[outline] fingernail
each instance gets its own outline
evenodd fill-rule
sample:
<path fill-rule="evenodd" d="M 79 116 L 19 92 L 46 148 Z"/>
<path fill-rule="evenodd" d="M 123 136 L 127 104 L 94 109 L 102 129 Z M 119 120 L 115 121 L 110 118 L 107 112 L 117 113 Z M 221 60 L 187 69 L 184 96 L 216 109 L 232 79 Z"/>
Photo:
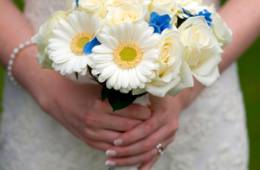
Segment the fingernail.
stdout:
<path fill-rule="evenodd" d="M 106 167 L 107 166 L 115 166 L 117 164 L 115 162 L 108 160 L 105 162 Z"/>
<path fill-rule="evenodd" d="M 117 152 L 116 154 L 116 151 L 112 150 L 107 150 L 106 153 L 107 156 L 111 157 L 116 156 Z"/>
<path fill-rule="evenodd" d="M 123 143 L 122 139 L 118 139 L 114 141 L 114 145 L 117 146 L 123 145 L 121 144 Z"/>

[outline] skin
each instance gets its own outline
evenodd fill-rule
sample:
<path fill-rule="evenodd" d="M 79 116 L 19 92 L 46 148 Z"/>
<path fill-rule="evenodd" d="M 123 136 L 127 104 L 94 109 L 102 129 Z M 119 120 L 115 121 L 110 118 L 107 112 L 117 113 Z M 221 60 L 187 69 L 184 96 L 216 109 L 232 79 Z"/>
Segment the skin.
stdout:
<path fill-rule="evenodd" d="M 106 102 L 101 102 L 98 96 L 100 91 L 99 87 L 94 86 L 78 85 L 58 75 L 52 71 L 44 70 L 36 63 L 35 58 L 37 52 L 34 46 L 22 51 L 18 56 L 15 62 L 14 69 L 14 75 L 21 85 L 31 94 L 41 107 L 72 133 L 87 144 L 97 149 L 104 151 L 112 151 L 114 156 L 108 156 L 109 162 L 118 166 L 124 166 L 140 164 L 140 170 L 150 170 L 158 158 L 158 153 L 155 147 L 160 142 L 165 147 L 174 140 L 175 133 L 178 128 L 179 115 L 183 109 L 189 106 L 196 97 L 200 94 L 204 87 L 198 83 L 192 88 L 185 90 L 176 96 L 172 97 L 159 98 L 151 97 L 151 108 L 134 105 L 126 109 L 116 113 L 112 113 L 111 109 Z M 260 4 L 260 0 L 229 0 L 227 4 L 220 10 L 220 14 L 232 30 L 234 35 L 233 41 L 225 50 L 220 68 L 221 73 L 232 64 L 250 45 L 258 36 L 260 32 L 260 12 L 257 8 Z M 7 0 L 0 0 L 0 43 L 1 49 L 0 54 L 3 65 L 7 65 L 6 64 L 13 48 L 33 35 L 33 29 L 20 12 Z M 251 19 L 240 19 L 243 18 L 248 18 L 249 14 Z M 9 22 L 16 18 L 15 22 Z M 113 125 L 109 120 L 113 119 Z M 117 146 L 112 144 L 120 144 Z"/>

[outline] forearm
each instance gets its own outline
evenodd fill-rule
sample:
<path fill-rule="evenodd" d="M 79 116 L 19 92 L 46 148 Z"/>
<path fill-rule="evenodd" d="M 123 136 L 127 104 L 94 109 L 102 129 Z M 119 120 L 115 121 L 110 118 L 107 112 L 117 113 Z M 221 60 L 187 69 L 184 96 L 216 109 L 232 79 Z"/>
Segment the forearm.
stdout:
<path fill-rule="evenodd" d="M 30 24 L 29 23 L 19 10 L 13 5 L 11 1 L 7 0 L 1 0 L 0 3 L 0 29 L 1 31 L 0 36 L 0 40 L 1 52 L 0 50 L 1 61 L 3 65 L 6 65 L 8 60 L 9 56 L 14 48 L 21 43 L 29 39 L 33 34 L 33 30 Z"/>
<path fill-rule="evenodd" d="M 223 56 L 223 61 L 220 67 L 221 73 L 227 68 L 242 55 L 242 54 L 255 40 L 259 36 L 260 32 L 260 9 L 259 11 L 260 1 L 258 0 L 230 0 L 220 11 L 219 10 L 220 14 L 229 26 L 233 32 L 233 40 L 230 45 L 225 48 Z"/>
<path fill-rule="evenodd" d="M 260 0 L 230 0 L 224 7 L 219 10 L 220 14 L 227 24 L 231 29 L 233 33 L 233 40 L 224 50 L 222 63 L 220 65 L 220 69 L 221 73 L 225 71 L 228 67 L 238 59 L 242 54 L 255 40 L 259 36 L 260 30 L 260 11 L 258 8 L 260 5 Z M 196 82 L 194 87 L 191 88 L 184 91 L 178 95 L 182 104 L 182 108 L 186 108 L 203 90 L 205 87 L 200 84 L 201 83 Z"/>
<path fill-rule="evenodd" d="M 0 0 L 0 48 L 1 46 L 0 54 L 0 58 L 2 65 L 6 66 L 13 49 L 22 43 L 31 38 L 34 33 L 33 29 L 31 25 L 24 16 L 12 3 L 11 1 L 7 0 Z M 50 77 L 53 74 L 40 68 L 36 61 L 36 56 L 37 52 L 36 47 L 29 47 L 24 49 L 18 54 L 13 67 L 13 73 L 15 77 L 19 82 L 23 86 L 35 97 L 37 90 L 37 86 L 30 82 L 43 82 L 43 78 L 45 78 L 47 73 Z"/>

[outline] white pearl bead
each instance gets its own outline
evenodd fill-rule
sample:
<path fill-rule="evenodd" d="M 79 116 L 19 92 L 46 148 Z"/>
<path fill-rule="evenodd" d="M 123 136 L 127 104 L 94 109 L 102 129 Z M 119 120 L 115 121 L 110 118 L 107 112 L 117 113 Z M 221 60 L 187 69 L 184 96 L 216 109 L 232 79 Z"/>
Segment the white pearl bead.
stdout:
<path fill-rule="evenodd" d="M 12 67 L 9 65 L 7 69 L 9 72 L 12 70 Z"/>
<path fill-rule="evenodd" d="M 25 45 L 24 44 L 20 44 L 19 47 L 19 49 L 21 49 L 25 47 Z"/>
<path fill-rule="evenodd" d="M 13 59 L 15 58 L 15 55 L 13 54 L 12 53 L 10 58 Z"/>
<path fill-rule="evenodd" d="M 17 54 L 26 47 L 32 44 L 32 42 L 33 41 L 29 40 L 24 43 L 19 44 L 18 47 L 13 49 L 13 53 L 10 56 L 10 58 L 8 62 L 7 69 L 7 74 L 12 82 L 14 83 L 12 84 L 18 85 L 18 84 L 12 74 L 12 69 L 14 62 L 15 59 Z"/>
<path fill-rule="evenodd" d="M 19 51 L 18 47 L 17 49 L 16 47 L 13 51 L 14 53 L 18 53 Z"/>
<path fill-rule="evenodd" d="M 28 41 L 24 44 L 27 46 L 31 44 L 31 41 Z"/>
<path fill-rule="evenodd" d="M 13 65 L 14 61 L 12 60 L 10 60 L 9 63 L 11 65 Z"/>

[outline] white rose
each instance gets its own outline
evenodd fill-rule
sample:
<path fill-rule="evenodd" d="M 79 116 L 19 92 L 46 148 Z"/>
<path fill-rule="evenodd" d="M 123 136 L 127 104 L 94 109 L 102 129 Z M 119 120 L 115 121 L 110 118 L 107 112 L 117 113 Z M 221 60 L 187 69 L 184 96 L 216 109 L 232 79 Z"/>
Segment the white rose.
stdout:
<path fill-rule="evenodd" d="M 160 14 L 167 14 L 174 15 L 176 10 L 176 4 L 174 0 L 151 0 L 149 11 L 152 12 L 156 12 Z"/>
<path fill-rule="evenodd" d="M 148 92 L 155 96 L 163 97 L 176 91 L 174 88 L 178 88 L 179 85 L 182 80 L 187 78 L 181 76 L 192 75 L 190 74 L 182 74 L 183 54 L 183 47 L 180 41 L 179 36 L 177 29 L 169 30 L 168 29 L 162 32 L 162 39 L 160 45 L 160 56 L 159 61 L 158 61 L 160 66 L 157 72 L 156 77 L 151 83 L 147 84 L 146 89 Z M 186 87 L 190 85 L 186 84 L 187 85 Z"/>
<path fill-rule="evenodd" d="M 184 9 L 190 13 L 190 14 L 195 15 L 199 12 L 203 10 L 204 8 L 205 10 L 205 5 L 204 7 L 201 0 L 176 0 L 177 11 L 177 15 L 182 18 L 187 17 L 187 14 L 183 13 L 183 9 Z"/>
<path fill-rule="evenodd" d="M 222 50 L 212 30 L 208 25 L 203 17 L 191 17 L 184 22 L 180 27 L 179 30 L 181 34 L 181 41 L 183 44 L 185 49 L 184 54 L 185 63 L 186 62 L 190 68 L 195 78 L 203 84 L 208 86 L 214 83 L 219 76 L 219 71 L 218 66 L 221 61 Z"/>
<path fill-rule="evenodd" d="M 44 67 L 50 68 L 51 66 L 51 62 L 48 55 L 47 50 L 47 48 L 48 42 L 51 37 L 53 28 L 58 24 L 61 19 L 66 17 L 67 16 L 67 12 L 62 11 L 58 11 L 52 16 L 43 24 L 41 26 L 38 32 L 32 39 L 33 42 L 37 44 L 38 51 L 38 55 L 37 58 L 40 64 Z"/>
<path fill-rule="evenodd" d="M 129 1 L 131 2 L 124 0 L 114 0 L 113 2 L 109 3 L 108 13 L 105 19 L 105 22 L 110 25 L 117 25 L 128 22 L 137 22 L 144 19 L 144 17 L 146 13 L 145 7 L 138 1 Z"/>
<path fill-rule="evenodd" d="M 79 7 L 84 10 L 88 12 L 88 13 L 92 13 L 99 17 L 103 18 L 106 15 L 107 11 L 106 6 L 107 8 L 106 4 L 106 0 L 80 0 L 79 3 Z"/>
<path fill-rule="evenodd" d="M 108 5 L 115 6 L 117 6 L 125 3 L 129 3 L 129 1 L 130 0 L 108 0 L 106 1 Z M 141 4 L 146 6 L 150 4 L 152 0 L 131 0 L 131 2 L 130 3 Z"/>
<path fill-rule="evenodd" d="M 202 5 L 202 0 L 175 0 L 178 5 L 183 7 L 184 8 L 194 8 L 198 7 Z"/>
<path fill-rule="evenodd" d="M 213 16 L 213 22 L 212 24 L 213 30 L 218 40 L 221 44 L 223 46 L 224 46 L 231 42 L 232 38 L 232 32 L 231 30 L 222 19 L 220 15 L 218 13 L 214 13 Z"/>

